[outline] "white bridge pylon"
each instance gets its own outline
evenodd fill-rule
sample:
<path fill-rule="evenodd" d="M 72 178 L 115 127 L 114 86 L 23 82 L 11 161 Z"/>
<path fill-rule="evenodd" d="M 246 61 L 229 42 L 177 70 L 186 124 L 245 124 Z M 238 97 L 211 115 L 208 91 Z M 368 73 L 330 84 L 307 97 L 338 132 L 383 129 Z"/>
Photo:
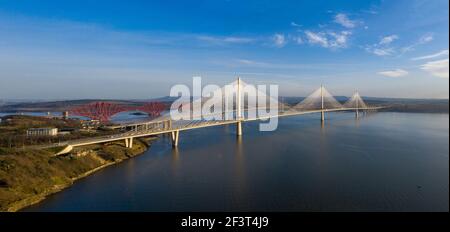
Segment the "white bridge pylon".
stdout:
<path fill-rule="evenodd" d="M 296 105 L 292 107 L 294 110 L 299 111 L 315 110 L 322 109 L 336 109 L 343 108 L 343 105 L 336 100 L 322 85 L 321 87 L 316 90 L 302 101 Z"/>
<path fill-rule="evenodd" d="M 236 120 L 252 118 L 256 118 L 260 112 L 264 109 L 267 114 L 268 110 L 277 115 L 279 107 L 287 107 L 286 105 L 283 106 L 278 100 L 278 91 L 275 99 L 271 94 L 270 86 L 267 90 L 265 86 L 255 86 L 247 83 L 238 78 L 236 80 L 222 87 L 213 85 L 205 86 L 201 95 L 201 97 L 193 97 L 192 101 L 186 100 L 185 102 L 171 107 L 171 110 L 178 110 L 183 119 L 202 120 Z M 168 115 L 162 116 L 167 117 Z"/>
<path fill-rule="evenodd" d="M 352 95 L 352 96 L 343 106 L 347 108 L 357 108 L 355 109 L 362 108 L 366 108 L 368 107 L 361 97 L 357 91 Z"/>

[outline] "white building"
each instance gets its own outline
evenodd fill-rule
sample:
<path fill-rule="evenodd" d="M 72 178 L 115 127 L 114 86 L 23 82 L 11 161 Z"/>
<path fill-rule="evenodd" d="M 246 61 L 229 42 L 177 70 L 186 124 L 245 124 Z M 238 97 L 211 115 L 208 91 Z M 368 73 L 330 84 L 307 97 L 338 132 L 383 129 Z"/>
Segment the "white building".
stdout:
<path fill-rule="evenodd" d="M 58 133 L 58 129 L 56 128 L 31 128 L 27 130 L 27 136 L 56 136 Z"/>

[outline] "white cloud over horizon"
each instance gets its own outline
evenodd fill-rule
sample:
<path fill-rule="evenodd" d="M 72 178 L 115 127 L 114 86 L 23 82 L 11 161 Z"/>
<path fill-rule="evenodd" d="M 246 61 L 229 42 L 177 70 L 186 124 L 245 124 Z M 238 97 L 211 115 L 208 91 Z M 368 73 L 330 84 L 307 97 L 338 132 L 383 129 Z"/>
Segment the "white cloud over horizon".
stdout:
<path fill-rule="evenodd" d="M 425 71 L 426 71 L 432 75 L 437 77 L 449 79 L 449 59 L 442 59 L 444 60 L 431 61 L 421 65 L 421 69 Z"/>
<path fill-rule="evenodd" d="M 398 77 L 402 77 L 408 75 L 409 73 L 408 71 L 401 69 L 394 69 L 396 70 L 391 70 L 378 72 L 378 74 L 389 77 L 397 78 Z"/>

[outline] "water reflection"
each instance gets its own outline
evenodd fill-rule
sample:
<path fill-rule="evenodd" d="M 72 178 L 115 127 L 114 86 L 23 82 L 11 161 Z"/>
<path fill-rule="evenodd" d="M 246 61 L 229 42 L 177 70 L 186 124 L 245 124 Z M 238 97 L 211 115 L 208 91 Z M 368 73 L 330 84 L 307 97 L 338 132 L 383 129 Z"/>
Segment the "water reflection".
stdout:
<path fill-rule="evenodd" d="M 279 129 L 274 132 L 259 133 L 257 123 L 245 123 L 242 137 L 236 137 L 234 125 L 183 132 L 179 149 L 172 149 L 170 138 L 164 136 L 155 142 L 147 153 L 104 170 L 78 182 L 70 188 L 27 210 L 34 211 L 70 211 L 74 210 L 109 211 L 320 211 L 448 211 L 449 124 L 448 115 L 427 114 L 375 113 L 356 121 L 354 112 L 327 114 L 327 120 L 319 125 L 321 119 L 315 115 L 280 119 Z"/>
<path fill-rule="evenodd" d="M 318 161 L 318 173 L 321 178 L 323 178 L 324 174 L 327 170 L 327 159 L 328 159 L 327 155 L 329 152 L 329 150 L 327 138 L 327 130 L 328 128 L 326 126 L 325 121 L 321 121 L 321 124 L 319 136 L 319 143 L 318 154 L 317 154 L 319 158 Z"/>
<path fill-rule="evenodd" d="M 180 164 L 180 158 L 179 149 L 178 147 L 174 147 L 173 149 L 172 147 L 172 155 L 171 153 L 172 160 L 171 164 L 172 172 L 175 176 L 176 174 Z"/>
<path fill-rule="evenodd" d="M 354 119 L 355 124 L 355 128 L 359 128 L 360 124 L 360 120 L 361 121 L 363 117 L 360 113 L 357 117 L 355 114 L 355 121 Z"/>

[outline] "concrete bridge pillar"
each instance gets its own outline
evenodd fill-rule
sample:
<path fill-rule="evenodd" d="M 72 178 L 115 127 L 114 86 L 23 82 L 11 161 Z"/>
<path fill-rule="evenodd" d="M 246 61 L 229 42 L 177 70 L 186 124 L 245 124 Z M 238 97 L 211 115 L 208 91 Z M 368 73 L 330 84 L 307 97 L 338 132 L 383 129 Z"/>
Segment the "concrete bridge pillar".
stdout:
<path fill-rule="evenodd" d="M 128 148 L 132 148 L 133 144 L 133 137 L 129 138 L 125 138 L 125 147 Z"/>
<path fill-rule="evenodd" d="M 236 130 L 237 136 L 241 136 L 242 134 L 242 122 L 240 121 L 238 122 L 237 122 L 236 126 Z"/>
<path fill-rule="evenodd" d="M 322 122 L 325 121 L 325 112 L 323 111 L 321 111 L 321 120 Z"/>
<path fill-rule="evenodd" d="M 133 146 L 133 137 L 129 138 L 129 148 L 132 148 Z"/>
<path fill-rule="evenodd" d="M 172 131 L 171 134 L 172 141 L 172 145 L 174 148 L 178 146 L 179 136 L 179 132 L 178 130 L 176 131 Z"/>
<path fill-rule="evenodd" d="M 358 108 L 355 112 L 355 117 L 358 118 L 359 118 L 359 112 Z"/>

